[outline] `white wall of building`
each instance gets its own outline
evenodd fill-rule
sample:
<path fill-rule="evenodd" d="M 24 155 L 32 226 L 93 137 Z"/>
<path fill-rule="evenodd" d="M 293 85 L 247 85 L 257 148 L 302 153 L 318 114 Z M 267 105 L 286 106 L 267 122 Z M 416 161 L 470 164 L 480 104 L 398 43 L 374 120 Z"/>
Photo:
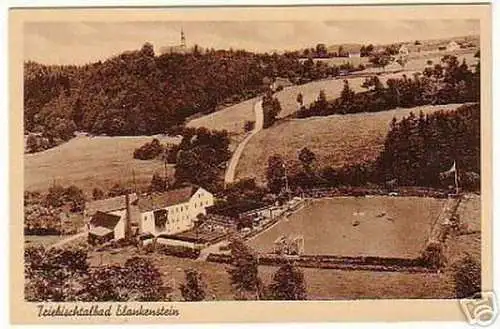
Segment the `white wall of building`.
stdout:
<path fill-rule="evenodd" d="M 204 189 L 200 187 L 193 195 L 189 201 L 181 204 L 176 204 L 162 209 L 168 210 L 168 215 L 164 230 L 158 230 L 155 226 L 154 211 L 149 211 L 141 213 L 142 229 L 142 233 L 152 233 L 153 235 L 166 234 L 174 234 L 191 229 L 194 225 L 194 221 L 199 214 L 203 214 L 206 215 L 206 208 L 213 205 L 214 203 L 213 195 Z"/>
<path fill-rule="evenodd" d="M 121 210 L 110 212 L 110 214 L 120 216 L 120 220 L 117 224 L 114 229 L 114 239 L 117 240 L 125 238 L 126 210 L 124 209 L 122 210 Z"/>

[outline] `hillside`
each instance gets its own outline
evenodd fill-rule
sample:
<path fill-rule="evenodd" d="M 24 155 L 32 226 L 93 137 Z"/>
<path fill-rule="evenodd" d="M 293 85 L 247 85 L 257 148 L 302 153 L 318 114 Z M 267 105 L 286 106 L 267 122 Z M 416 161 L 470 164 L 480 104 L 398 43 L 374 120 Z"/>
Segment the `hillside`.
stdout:
<path fill-rule="evenodd" d="M 262 131 L 254 137 L 247 145 L 236 170 L 236 178 L 251 177 L 256 177 L 259 183 L 265 183 L 265 171 L 268 157 L 274 153 L 281 154 L 288 161 L 287 166 L 293 166 L 298 164 L 297 156 L 300 149 L 307 147 L 316 154 L 318 164 L 336 167 L 346 164 L 360 163 L 366 160 L 374 160 L 379 154 L 383 147 L 384 140 L 389 129 L 389 124 L 393 117 L 400 118 L 404 116 L 408 116 L 411 111 L 417 114 L 421 111 L 429 113 L 439 110 L 447 110 L 456 109 L 460 105 L 454 104 L 435 106 L 425 106 L 408 109 L 399 109 L 381 112 L 340 115 L 335 115 L 324 117 L 313 117 L 306 119 L 298 119 L 288 120 Z"/>
<path fill-rule="evenodd" d="M 328 99 L 334 99 L 340 96 L 340 93 L 343 87 L 343 78 L 337 79 L 328 79 L 316 81 L 301 85 L 290 86 L 275 94 L 281 104 L 282 110 L 278 117 L 284 117 L 289 115 L 297 110 L 297 104 L 296 99 L 298 93 L 303 93 L 304 105 L 308 105 L 317 99 L 320 91 L 324 90 Z M 226 108 L 190 121 L 187 125 L 191 127 L 199 127 L 204 126 L 211 129 L 225 129 L 234 134 L 243 134 L 243 130 L 244 122 L 248 120 L 254 120 L 253 106 L 259 98 L 257 97 Z M 383 82 L 390 78 L 401 77 L 403 74 L 410 75 L 414 72 L 421 71 L 427 66 L 427 61 L 430 60 L 434 63 L 439 63 L 444 52 L 430 56 L 424 55 L 420 58 L 411 59 L 405 67 L 406 72 L 392 73 L 390 72 L 400 71 L 401 67 L 397 64 L 391 64 L 384 70 L 388 73 L 380 76 L 380 80 Z M 358 92 L 366 90 L 360 86 L 366 78 L 363 77 L 350 77 L 349 82 L 350 86 L 354 91 Z M 465 59 L 467 63 L 472 64 L 478 62 L 474 57 L 474 52 L 470 52 L 457 56 L 460 62 Z M 378 68 L 369 68 L 361 73 L 382 73 L 382 70 Z M 325 61 L 334 60 L 338 59 L 325 59 Z"/>
<path fill-rule="evenodd" d="M 77 137 L 62 145 L 45 151 L 33 154 L 25 154 L 24 159 L 24 188 L 30 191 L 47 189 L 54 182 L 64 186 L 74 184 L 89 194 L 94 187 L 98 187 L 104 190 L 110 188 L 116 183 L 132 186 L 133 182 L 132 170 L 134 170 L 136 183 L 140 186 L 148 185 L 154 172 L 163 173 L 163 162 L 158 160 L 137 160 L 132 157 L 134 149 L 152 140 L 153 136 L 139 136 L 135 137 Z M 154 136 L 163 143 L 176 141 L 171 138 Z M 170 174 L 173 169 L 169 166 Z"/>

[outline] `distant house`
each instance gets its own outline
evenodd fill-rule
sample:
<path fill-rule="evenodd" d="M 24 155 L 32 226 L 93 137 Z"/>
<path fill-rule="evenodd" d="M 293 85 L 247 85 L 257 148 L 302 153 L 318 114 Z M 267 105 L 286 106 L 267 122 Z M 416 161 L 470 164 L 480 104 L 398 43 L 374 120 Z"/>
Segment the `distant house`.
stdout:
<path fill-rule="evenodd" d="M 348 55 L 349 58 L 357 58 L 361 57 L 361 53 L 356 51 L 352 51 L 354 52 L 349 52 Z"/>
<path fill-rule="evenodd" d="M 275 91 L 280 87 L 284 88 L 287 87 L 292 86 L 293 84 L 288 78 L 276 77 L 272 83 L 271 82 L 270 88 L 274 91 Z"/>
<path fill-rule="evenodd" d="M 88 225 L 89 230 L 89 234 L 88 239 L 91 244 L 95 244 L 111 240 L 119 240 L 125 238 L 125 219 L 118 214 L 106 213 L 99 211 L 93 215 Z"/>
<path fill-rule="evenodd" d="M 449 51 L 455 51 L 459 49 L 460 49 L 460 45 L 456 42 L 455 41 L 451 41 L 446 47 L 446 50 Z"/>
<path fill-rule="evenodd" d="M 137 205 L 138 200 L 137 195 L 135 193 L 101 200 L 98 200 L 86 203 L 84 213 L 84 217 L 87 222 L 88 234 L 88 239 L 90 243 L 100 243 L 111 240 L 119 240 L 138 233 L 140 229 L 138 226 L 139 222 L 139 213 Z"/>
<path fill-rule="evenodd" d="M 407 46 L 405 45 L 401 45 L 398 51 L 398 54 L 401 56 L 408 56 L 409 52 L 409 50 Z"/>
<path fill-rule="evenodd" d="M 196 220 L 199 214 L 206 215 L 206 208 L 214 205 L 214 199 L 211 193 L 200 187 L 186 187 L 140 198 L 137 204 L 140 212 L 140 225 L 142 234 L 151 234 L 155 236 L 162 234 L 175 234 L 193 228 Z"/>

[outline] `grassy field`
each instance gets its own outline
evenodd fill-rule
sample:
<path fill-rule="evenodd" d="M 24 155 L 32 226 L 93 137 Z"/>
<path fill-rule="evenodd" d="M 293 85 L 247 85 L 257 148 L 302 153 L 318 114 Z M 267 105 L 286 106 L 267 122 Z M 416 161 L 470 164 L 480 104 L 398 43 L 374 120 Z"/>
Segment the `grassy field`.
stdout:
<path fill-rule="evenodd" d="M 381 272 L 359 271 L 324 270 L 304 268 L 305 279 L 308 299 L 319 300 L 332 300 L 374 298 L 451 298 L 453 283 L 446 274 Z M 199 261 L 155 254 L 143 256 L 149 258 L 160 268 L 164 281 L 174 287 L 174 300 L 183 300 L 178 287 L 185 279 L 184 269 L 193 268 L 198 270 L 202 275 L 203 279 L 207 286 L 207 300 L 233 300 L 233 294 L 228 275 L 226 271 L 227 265 Z M 114 263 L 121 264 L 128 258 L 135 256 L 133 252 L 120 251 L 113 254 L 108 253 L 94 253 L 90 260 L 93 265 Z M 270 282 L 278 267 L 259 266 L 259 276 L 267 286 Z"/>
<path fill-rule="evenodd" d="M 320 91 L 324 90 L 328 99 L 334 99 L 339 97 L 344 84 L 343 79 L 325 79 L 301 85 L 290 86 L 274 95 L 279 99 L 282 109 L 278 116 L 283 117 L 287 116 L 293 113 L 297 110 L 297 104 L 296 100 L 298 92 L 303 94 L 304 104 L 311 104 L 318 96 Z M 219 111 L 193 120 L 188 123 L 188 126 L 197 127 L 203 126 L 212 129 L 216 129 L 220 130 L 225 129 L 234 134 L 240 134 L 244 132 L 243 128 L 245 120 L 255 120 L 253 107 L 259 98 L 254 98 L 232 106 Z M 349 82 L 352 89 L 358 92 L 364 90 L 361 85 L 366 78 L 350 78 Z M 399 77 L 403 74 L 389 74 L 380 78 L 383 81 L 391 77 Z"/>
<path fill-rule="evenodd" d="M 409 197 L 407 198 L 381 197 L 359 198 L 353 197 L 337 198 L 316 200 L 310 205 L 255 237 L 248 243 L 255 249 L 262 252 L 272 252 L 275 240 L 281 235 L 292 236 L 300 235 L 304 237 L 305 254 L 323 254 L 343 256 L 369 256 L 415 258 L 419 256 L 425 245 L 432 223 L 438 215 L 443 205 L 443 201 L 438 199 Z M 359 225 L 352 226 L 354 220 L 359 221 Z"/>
<path fill-rule="evenodd" d="M 249 141 L 241 157 L 236 170 L 236 178 L 249 177 L 255 177 L 259 183 L 265 183 L 265 171 L 268 157 L 273 154 L 280 154 L 288 161 L 287 165 L 292 167 L 298 164 L 298 153 L 303 147 L 307 147 L 316 154 L 317 164 L 322 166 L 329 165 L 334 167 L 349 163 L 357 163 L 376 158 L 382 149 L 385 138 L 388 131 L 390 122 L 393 117 L 400 118 L 413 112 L 417 115 L 422 110 L 425 114 L 440 110 L 456 109 L 459 105 L 450 104 L 441 106 L 426 106 L 407 109 L 397 109 L 383 112 L 351 114 L 347 115 L 335 115 L 324 117 L 314 117 L 303 119 L 288 120 L 260 132 Z"/>
<path fill-rule="evenodd" d="M 149 160 L 145 161 L 133 159 L 133 150 L 152 140 L 153 136 L 127 137 L 100 137 L 77 137 L 57 147 L 45 151 L 24 156 L 24 184 L 25 190 L 45 190 L 55 182 L 64 186 L 74 184 L 88 193 L 95 187 L 103 189 L 108 189 L 116 183 L 132 186 L 133 180 L 132 170 L 135 172 L 135 180 L 139 186 L 149 184 L 154 172 L 163 173 L 163 162 L 156 160 Z M 163 142 L 173 141 L 173 139 L 165 137 L 157 137 Z"/>
<path fill-rule="evenodd" d="M 278 117 L 284 117 L 291 114 L 297 110 L 297 106 L 296 97 L 299 92 L 303 94 L 304 104 L 308 105 L 318 97 L 320 91 L 324 90 L 328 99 L 334 99 L 340 96 L 340 93 L 343 87 L 343 79 L 328 79 L 326 80 L 316 81 L 302 85 L 290 86 L 275 94 L 281 103 L 282 111 Z M 253 106 L 259 98 L 254 98 L 199 118 L 193 120 L 188 123 L 188 126 L 197 127 L 204 126 L 211 129 L 225 129 L 235 134 L 242 134 L 245 120 L 254 120 Z M 417 58 L 410 59 L 405 68 L 404 74 L 411 76 L 412 72 L 421 72 L 427 65 L 427 61 L 431 60 L 435 63 L 439 63 L 443 54 L 429 53 L 431 54 L 423 54 Z M 403 73 L 391 73 L 391 71 L 401 71 L 399 64 L 394 63 L 385 68 L 386 74 L 380 76 L 381 81 L 385 82 L 388 78 L 401 77 Z M 366 78 L 349 78 L 350 87 L 357 92 L 366 90 L 360 86 Z M 456 55 L 460 60 L 465 59 L 469 65 L 478 61 L 473 57 L 474 53 Z M 370 73 L 377 73 L 384 72 L 379 68 L 369 68 L 363 72 Z M 340 59 L 328 59 L 325 61 L 337 61 Z M 350 60 L 348 58 L 340 60 Z"/>

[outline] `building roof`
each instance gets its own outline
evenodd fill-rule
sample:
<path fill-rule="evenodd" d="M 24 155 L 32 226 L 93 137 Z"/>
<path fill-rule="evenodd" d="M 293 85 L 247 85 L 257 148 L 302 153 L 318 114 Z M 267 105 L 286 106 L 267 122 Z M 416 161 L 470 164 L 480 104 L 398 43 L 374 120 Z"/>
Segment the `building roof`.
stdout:
<path fill-rule="evenodd" d="M 93 235 L 102 237 L 107 235 L 113 232 L 113 230 L 100 226 L 96 227 L 95 227 L 90 230 L 89 233 Z"/>
<path fill-rule="evenodd" d="M 103 212 L 110 212 L 115 210 L 126 209 L 126 200 L 125 195 L 121 195 L 123 196 L 119 196 L 111 198 L 100 200 L 91 201 L 86 203 L 85 207 L 85 211 L 90 217 L 98 211 Z M 130 195 L 130 203 L 136 202 L 138 198 L 135 192 Z"/>
<path fill-rule="evenodd" d="M 121 217 L 117 215 L 97 211 L 92 217 L 90 221 L 90 224 L 95 227 L 101 227 L 112 230 L 115 228 L 119 221 L 120 221 Z"/>
<path fill-rule="evenodd" d="M 199 188 L 194 186 L 189 186 L 161 193 L 157 193 L 150 195 L 146 197 L 141 197 L 138 202 L 138 205 L 141 212 L 149 211 L 167 207 L 178 204 L 184 203 L 189 201 L 192 196 Z"/>

